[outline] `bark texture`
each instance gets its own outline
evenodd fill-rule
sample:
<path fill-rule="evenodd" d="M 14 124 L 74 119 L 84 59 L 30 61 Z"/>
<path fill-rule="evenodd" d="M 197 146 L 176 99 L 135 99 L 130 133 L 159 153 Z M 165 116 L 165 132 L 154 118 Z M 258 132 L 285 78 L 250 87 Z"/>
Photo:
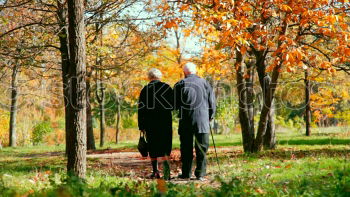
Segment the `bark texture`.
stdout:
<path fill-rule="evenodd" d="M 85 81 L 86 69 L 86 65 L 85 61 L 86 55 L 85 31 L 84 16 L 84 0 L 68 0 L 68 23 L 69 39 L 70 65 L 69 69 L 70 83 L 70 93 L 71 97 L 69 98 L 68 113 L 70 118 L 68 123 L 67 134 L 69 146 L 67 150 L 67 154 L 68 158 L 67 167 L 68 174 L 76 176 L 81 178 L 85 178 L 86 170 L 86 85 Z"/>
<path fill-rule="evenodd" d="M 235 65 L 237 72 L 236 76 L 237 86 L 237 90 L 239 98 L 239 119 L 241 127 L 242 132 L 243 146 L 245 152 L 252 152 L 253 147 L 254 143 L 254 131 L 252 134 L 251 130 L 252 132 L 251 118 L 250 120 L 247 104 L 247 91 L 246 84 L 244 78 L 244 71 L 243 58 L 242 54 L 238 51 L 236 51 L 236 65 Z"/>

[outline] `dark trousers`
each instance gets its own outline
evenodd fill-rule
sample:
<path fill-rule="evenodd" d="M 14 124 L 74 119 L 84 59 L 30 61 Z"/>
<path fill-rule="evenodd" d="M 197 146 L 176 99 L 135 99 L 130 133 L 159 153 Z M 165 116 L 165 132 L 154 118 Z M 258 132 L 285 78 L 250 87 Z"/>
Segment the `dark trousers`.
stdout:
<path fill-rule="evenodd" d="M 191 177 L 192 166 L 193 156 L 193 145 L 195 142 L 196 159 L 196 163 L 195 176 L 197 177 L 201 177 L 206 175 L 206 155 L 209 145 L 209 134 L 207 133 L 201 133 L 183 132 L 180 136 L 180 149 L 181 153 L 182 169 L 182 175 L 185 177 Z"/>

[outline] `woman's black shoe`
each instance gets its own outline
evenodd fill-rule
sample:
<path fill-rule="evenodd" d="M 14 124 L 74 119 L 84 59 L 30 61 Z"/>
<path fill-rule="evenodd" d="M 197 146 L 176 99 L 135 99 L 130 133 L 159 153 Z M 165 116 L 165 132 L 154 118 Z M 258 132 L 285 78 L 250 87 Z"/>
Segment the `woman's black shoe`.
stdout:
<path fill-rule="evenodd" d="M 159 179 L 160 177 L 160 176 L 159 172 L 153 172 L 150 176 L 151 179 Z"/>

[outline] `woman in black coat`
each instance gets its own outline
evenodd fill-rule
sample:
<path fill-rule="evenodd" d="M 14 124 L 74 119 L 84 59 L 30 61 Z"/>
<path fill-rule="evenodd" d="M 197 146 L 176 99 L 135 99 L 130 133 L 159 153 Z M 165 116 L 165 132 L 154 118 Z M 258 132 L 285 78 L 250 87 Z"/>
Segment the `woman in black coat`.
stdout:
<path fill-rule="evenodd" d="M 152 164 L 153 172 L 150 178 L 160 178 L 158 167 L 158 156 L 163 158 L 164 179 L 170 179 L 170 170 L 168 156 L 170 156 L 172 145 L 172 120 L 173 100 L 174 100 L 172 88 L 167 84 L 160 81 L 162 74 L 158 69 L 153 68 L 148 72 L 149 84 L 144 87 L 141 92 L 140 95 L 138 107 L 138 124 L 140 132 L 145 132 Z"/>

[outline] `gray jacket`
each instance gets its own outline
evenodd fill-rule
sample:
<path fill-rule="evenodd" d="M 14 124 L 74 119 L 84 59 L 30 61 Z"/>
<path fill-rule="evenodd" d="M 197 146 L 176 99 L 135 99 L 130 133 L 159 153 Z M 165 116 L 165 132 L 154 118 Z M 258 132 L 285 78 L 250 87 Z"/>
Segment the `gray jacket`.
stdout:
<path fill-rule="evenodd" d="M 213 119 L 216 110 L 215 97 L 212 88 L 208 82 L 204 79 L 196 75 L 192 74 L 175 84 L 174 88 L 175 102 L 175 109 L 179 111 L 179 135 L 184 132 L 203 133 L 209 133 L 209 124 L 211 119 Z"/>

